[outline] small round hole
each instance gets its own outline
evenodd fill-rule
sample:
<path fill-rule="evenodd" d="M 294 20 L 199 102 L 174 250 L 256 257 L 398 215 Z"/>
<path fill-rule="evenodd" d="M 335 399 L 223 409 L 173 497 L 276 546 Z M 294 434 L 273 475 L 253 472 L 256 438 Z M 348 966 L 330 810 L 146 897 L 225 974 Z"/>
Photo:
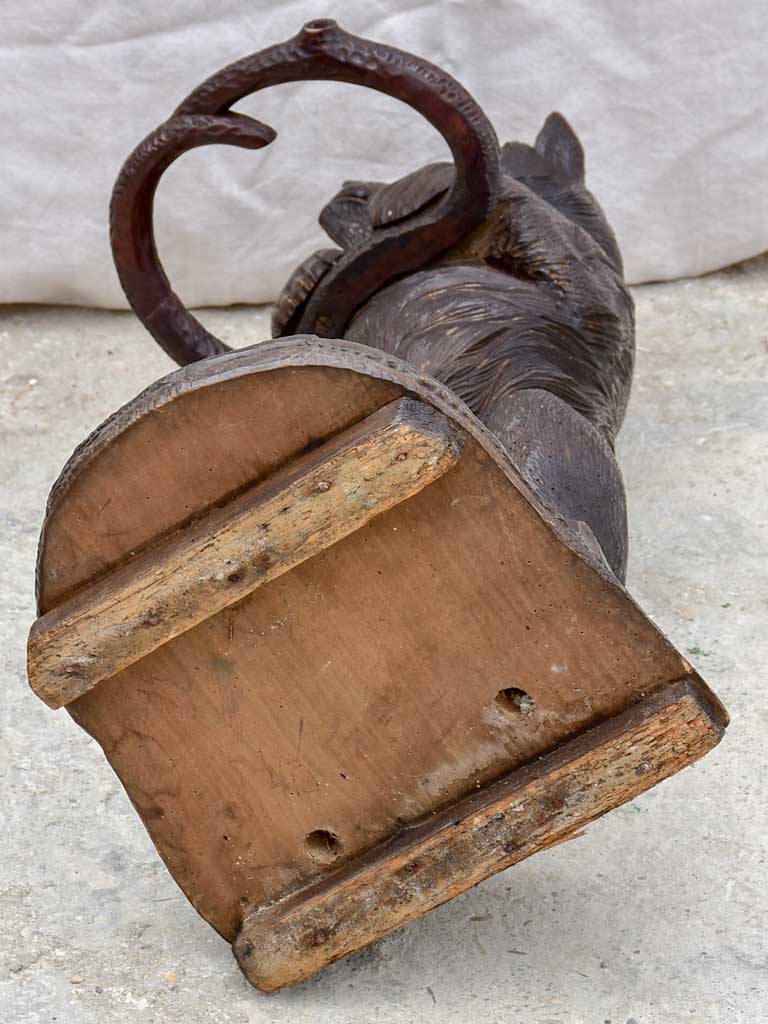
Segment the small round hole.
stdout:
<path fill-rule="evenodd" d="M 338 857 L 341 851 L 341 843 L 338 837 L 331 831 L 324 829 L 318 829 L 309 833 L 305 839 L 305 848 L 309 857 L 317 863 L 330 864 Z"/>
<path fill-rule="evenodd" d="M 508 716 L 527 716 L 533 714 L 536 709 L 535 702 L 528 693 L 518 687 L 510 687 L 500 690 L 496 697 L 497 707 Z"/>
<path fill-rule="evenodd" d="M 318 32 L 335 27 L 337 23 L 332 19 L 328 18 L 322 19 L 314 19 L 304 24 L 304 31 L 311 32 Z"/>

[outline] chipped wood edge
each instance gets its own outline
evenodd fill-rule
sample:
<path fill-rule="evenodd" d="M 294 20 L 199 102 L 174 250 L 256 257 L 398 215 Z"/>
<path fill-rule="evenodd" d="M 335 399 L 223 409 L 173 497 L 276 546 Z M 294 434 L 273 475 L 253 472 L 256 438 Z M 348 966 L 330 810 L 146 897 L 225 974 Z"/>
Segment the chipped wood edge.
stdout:
<path fill-rule="evenodd" d="M 309 977 L 336 960 L 378 940 L 494 874 L 546 848 L 575 837 L 588 823 L 635 797 L 704 755 L 719 742 L 727 723 L 727 714 L 716 697 L 698 677 L 691 676 L 666 688 L 521 769 L 514 772 L 390 840 L 329 877 L 279 901 L 253 909 L 245 919 L 232 950 L 249 982 L 263 991 L 274 991 Z"/>
<path fill-rule="evenodd" d="M 404 398 L 394 401 L 228 502 L 224 507 L 214 509 L 90 584 L 35 622 L 28 642 L 28 676 L 32 690 L 52 708 L 61 707 L 177 636 L 332 545 L 439 478 L 458 461 L 464 435 L 444 414 L 416 399 Z"/>

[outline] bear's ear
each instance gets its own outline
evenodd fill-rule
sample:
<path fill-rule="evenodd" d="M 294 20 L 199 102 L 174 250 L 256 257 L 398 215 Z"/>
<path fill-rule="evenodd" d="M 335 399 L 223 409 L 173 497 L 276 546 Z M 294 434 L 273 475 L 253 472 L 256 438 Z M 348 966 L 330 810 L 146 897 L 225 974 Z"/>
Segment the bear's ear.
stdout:
<path fill-rule="evenodd" d="M 584 152 L 578 137 L 566 119 L 559 112 L 554 112 L 549 115 L 537 137 L 534 148 L 543 157 L 569 179 L 582 184 L 585 175 Z"/>

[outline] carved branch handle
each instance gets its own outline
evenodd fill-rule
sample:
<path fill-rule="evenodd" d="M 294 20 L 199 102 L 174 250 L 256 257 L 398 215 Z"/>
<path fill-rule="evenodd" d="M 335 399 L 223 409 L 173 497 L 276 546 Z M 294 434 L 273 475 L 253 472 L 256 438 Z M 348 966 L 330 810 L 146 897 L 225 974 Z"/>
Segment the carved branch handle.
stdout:
<path fill-rule="evenodd" d="M 160 179 L 167 167 L 186 151 L 200 146 L 219 143 L 257 149 L 267 145 L 276 135 L 271 128 L 243 115 L 227 113 L 218 116 L 202 115 L 173 116 L 149 135 L 132 153 L 122 168 L 113 191 L 110 212 L 110 229 L 113 257 L 123 289 L 132 307 L 147 329 L 171 358 L 181 365 L 227 351 L 229 347 L 208 332 L 186 308 L 172 289 L 156 251 L 153 224 L 153 205 L 155 192 Z"/>
<path fill-rule="evenodd" d="M 330 20 L 309 22 L 297 36 L 229 65 L 205 81 L 182 102 L 170 119 L 149 135 L 129 157 L 117 178 L 111 205 L 111 235 L 114 259 L 124 291 L 135 312 L 165 351 L 181 365 L 226 351 L 228 347 L 204 329 L 173 293 L 156 251 L 153 229 L 153 199 L 161 174 L 182 153 L 197 146 L 220 143 L 258 149 L 270 143 L 277 134 L 269 126 L 230 111 L 231 106 L 249 94 L 274 85 L 301 80 L 331 80 L 366 86 L 399 99 L 417 110 L 439 130 L 451 149 L 456 169 L 454 186 L 435 209 L 375 232 L 375 237 L 341 257 L 323 278 L 305 308 L 295 332 L 338 338 L 355 309 L 390 279 L 424 265 L 481 224 L 493 207 L 499 180 L 499 148 L 493 128 L 474 100 L 455 80 L 435 66 L 402 51 L 350 35 Z"/>

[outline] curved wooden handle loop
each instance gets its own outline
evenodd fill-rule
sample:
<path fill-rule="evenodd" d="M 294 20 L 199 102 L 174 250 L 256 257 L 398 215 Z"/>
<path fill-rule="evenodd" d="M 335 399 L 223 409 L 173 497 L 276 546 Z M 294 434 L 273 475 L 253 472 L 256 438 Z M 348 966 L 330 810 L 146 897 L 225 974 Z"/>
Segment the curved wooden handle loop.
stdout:
<path fill-rule="evenodd" d="M 454 186 L 435 208 L 377 231 L 374 237 L 342 256 L 325 275 L 304 309 L 294 332 L 339 338 L 354 311 L 390 279 L 424 265 L 481 224 L 493 207 L 499 185 L 499 147 L 493 128 L 475 101 L 452 77 L 431 64 L 400 50 L 350 35 L 330 20 L 309 22 L 297 36 L 227 66 L 200 85 L 180 105 L 170 119 L 149 135 L 129 157 L 118 176 L 111 203 L 111 234 L 113 253 L 120 280 L 132 308 L 165 351 L 181 365 L 229 350 L 227 346 L 204 329 L 173 293 L 156 251 L 153 229 L 153 199 L 162 172 L 184 152 L 197 146 L 220 143 L 256 149 L 269 144 L 277 134 L 269 126 L 230 111 L 231 106 L 249 94 L 274 85 L 303 80 L 330 80 L 365 86 L 397 98 L 421 113 L 442 135 L 451 149 L 456 169 Z"/>

